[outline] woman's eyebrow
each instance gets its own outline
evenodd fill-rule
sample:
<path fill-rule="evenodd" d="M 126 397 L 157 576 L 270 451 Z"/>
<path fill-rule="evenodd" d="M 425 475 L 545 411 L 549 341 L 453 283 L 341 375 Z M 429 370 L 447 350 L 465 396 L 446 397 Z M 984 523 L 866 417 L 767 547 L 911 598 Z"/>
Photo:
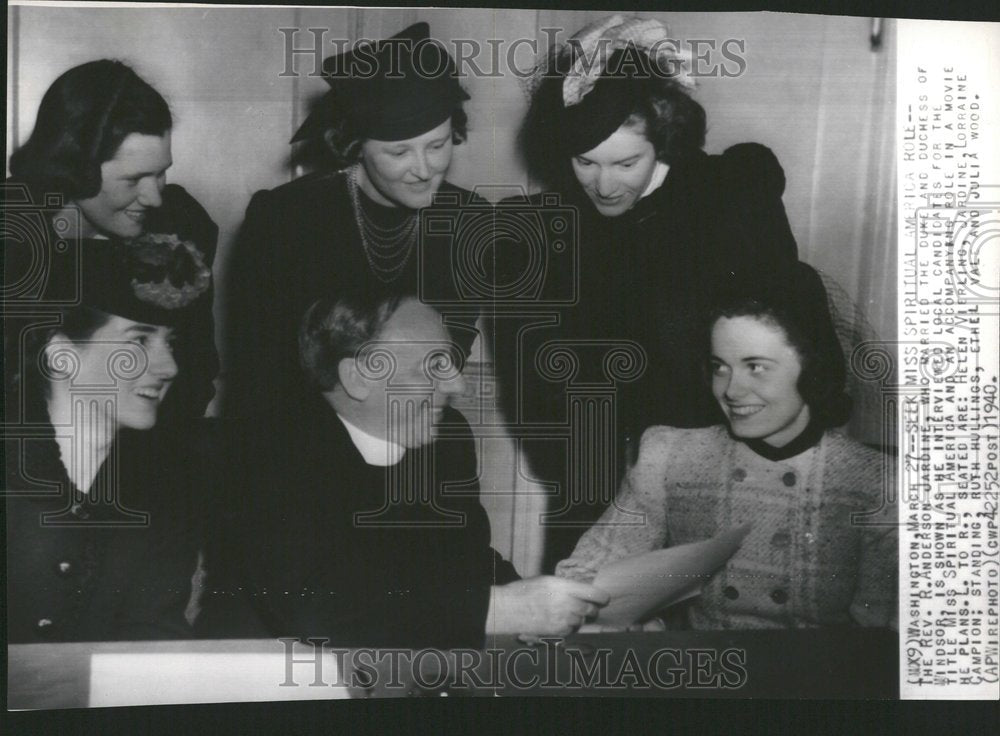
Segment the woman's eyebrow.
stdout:
<path fill-rule="evenodd" d="M 615 161 L 616 164 L 622 164 L 632 162 L 639 158 L 639 153 L 631 156 Z"/>
<path fill-rule="evenodd" d="M 123 178 L 130 179 L 138 179 L 150 176 L 158 176 L 164 173 L 173 166 L 173 162 L 159 169 L 133 172 L 130 172 L 124 175 Z"/>
<path fill-rule="evenodd" d="M 125 331 L 127 333 L 132 333 L 151 334 L 155 333 L 157 329 L 155 326 L 142 324 L 128 326 Z"/>

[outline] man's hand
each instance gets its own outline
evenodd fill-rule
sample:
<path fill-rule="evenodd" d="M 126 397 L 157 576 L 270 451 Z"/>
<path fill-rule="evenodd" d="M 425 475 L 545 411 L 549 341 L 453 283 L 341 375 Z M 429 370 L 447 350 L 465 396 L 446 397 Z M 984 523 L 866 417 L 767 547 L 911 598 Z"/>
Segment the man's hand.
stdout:
<path fill-rule="evenodd" d="M 486 634 L 514 634 L 563 635 L 569 634 L 597 612 L 600 607 L 607 604 L 609 597 L 607 593 L 589 584 L 553 576 L 541 576 L 500 586 L 492 586 L 486 626 Z"/>

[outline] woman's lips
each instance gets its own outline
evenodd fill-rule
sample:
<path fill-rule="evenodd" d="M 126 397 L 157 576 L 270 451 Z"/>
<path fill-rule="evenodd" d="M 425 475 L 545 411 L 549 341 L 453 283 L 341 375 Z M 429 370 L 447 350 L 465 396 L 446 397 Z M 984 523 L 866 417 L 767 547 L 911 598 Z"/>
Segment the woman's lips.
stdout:
<path fill-rule="evenodd" d="M 739 406 L 729 405 L 728 408 L 729 412 L 736 418 L 746 418 L 752 416 L 764 409 L 764 405 L 743 405 Z"/>

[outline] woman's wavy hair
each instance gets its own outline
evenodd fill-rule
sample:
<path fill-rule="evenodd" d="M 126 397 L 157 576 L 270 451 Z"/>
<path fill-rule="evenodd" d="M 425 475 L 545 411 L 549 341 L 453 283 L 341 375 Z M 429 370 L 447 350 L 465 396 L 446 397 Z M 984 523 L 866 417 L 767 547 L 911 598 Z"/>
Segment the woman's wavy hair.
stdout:
<path fill-rule="evenodd" d="M 795 267 L 770 276 L 747 277 L 725 292 L 710 311 L 704 333 L 708 344 L 712 329 L 720 318 L 752 317 L 778 327 L 800 358 L 802 366 L 796 388 L 810 409 L 812 419 L 825 429 L 843 425 L 849 420 L 852 407 L 851 397 L 846 393 L 846 362 L 829 309 L 827 293 L 818 274 L 806 264 L 800 262 Z M 706 377 L 711 375 L 706 364 Z"/>
<path fill-rule="evenodd" d="M 62 194 L 69 201 L 95 196 L 101 189 L 101 164 L 113 158 L 124 139 L 132 133 L 162 136 L 172 128 L 172 119 L 169 107 L 163 97 L 123 62 L 105 59 L 83 64 L 66 71 L 47 90 L 40 105 L 34 129 L 28 141 L 11 156 L 10 169 L 13 176 L 24 181 L 38 192 Z"/>
<path fill-rule="evenodd" d="M 629 96 L 634 101 L 624 124 L 642 130 L 653 146 L 659 160 L 671 165 L 704 148 L 707 120 L 704 108 L 688 94 L 684 86 L 672 77 L 661 73 L 641 76 L 615 78 L 612 83 L 633 86 Z M 565 148 L 566 137 L 561 128 L 563 69 L 569 68 L 569 49 L 563 47 L 550 57 L 545 71 L 532 94 L 528 110 L 518 135 L 519 149 L 531 178 L 545 185 L 560 188 L 574 181 L 571 160 L 574 153 Z M 614 54 L 608 62 L 610 69 L 616 66 Z M 654 62 L 648 60 L 647 66 L 654 67 Z"/>
<path fill-rule="evenodd" d="M 51 377 L 50 368 L 45 366 L 45 349 L 56 334 L 61 334 L 73 343 L 82 344 L 91 338 L 95 332 L 107 323 L 111 317 L 108 313 L 83 305 L 58 310 L 59 324 L 30 329 L 23 335 L 14 336 L 5 333 L 5 354 L 10 359 L 4 383 L 6 405 L 11 413 L 21 408 L 29 414 L 25 419 L 37 421 L 45 417 L 44 400 L 50 395 Z"/>

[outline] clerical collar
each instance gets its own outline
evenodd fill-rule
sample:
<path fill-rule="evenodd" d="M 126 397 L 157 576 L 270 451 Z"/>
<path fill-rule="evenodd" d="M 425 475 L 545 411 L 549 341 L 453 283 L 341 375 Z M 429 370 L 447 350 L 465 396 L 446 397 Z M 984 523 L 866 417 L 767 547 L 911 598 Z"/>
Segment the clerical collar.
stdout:
<path fill-rule="evenodd" d="M 649 183 L 644 191 L 638 199 L 642 199 L 648 196 L 658 189 L 664 182 L 670 167 L 664 162 L 657 160 Z"/>
<path fill-rule="evenodd" d="M 782 447 L 775 447 L 760 439 L 748 439 L 742 440 L 753 452 L 771 461 L 782 461 L 800 454 L 818 444 L 824 432 L 823 428 L 815 421 L 811 421 L 803 431 L 794 439 Z"/>
<path fill-rule="evenodd" d="M 367 464 L 375 466 L 391 466 L 397 464 L 402 458 L 407 448 L 384 439 L 376 437 L 360 429 L 348 421 L 342 415 L 336 414 L 346 428 L 353 443 L 359 451 Z"/>

